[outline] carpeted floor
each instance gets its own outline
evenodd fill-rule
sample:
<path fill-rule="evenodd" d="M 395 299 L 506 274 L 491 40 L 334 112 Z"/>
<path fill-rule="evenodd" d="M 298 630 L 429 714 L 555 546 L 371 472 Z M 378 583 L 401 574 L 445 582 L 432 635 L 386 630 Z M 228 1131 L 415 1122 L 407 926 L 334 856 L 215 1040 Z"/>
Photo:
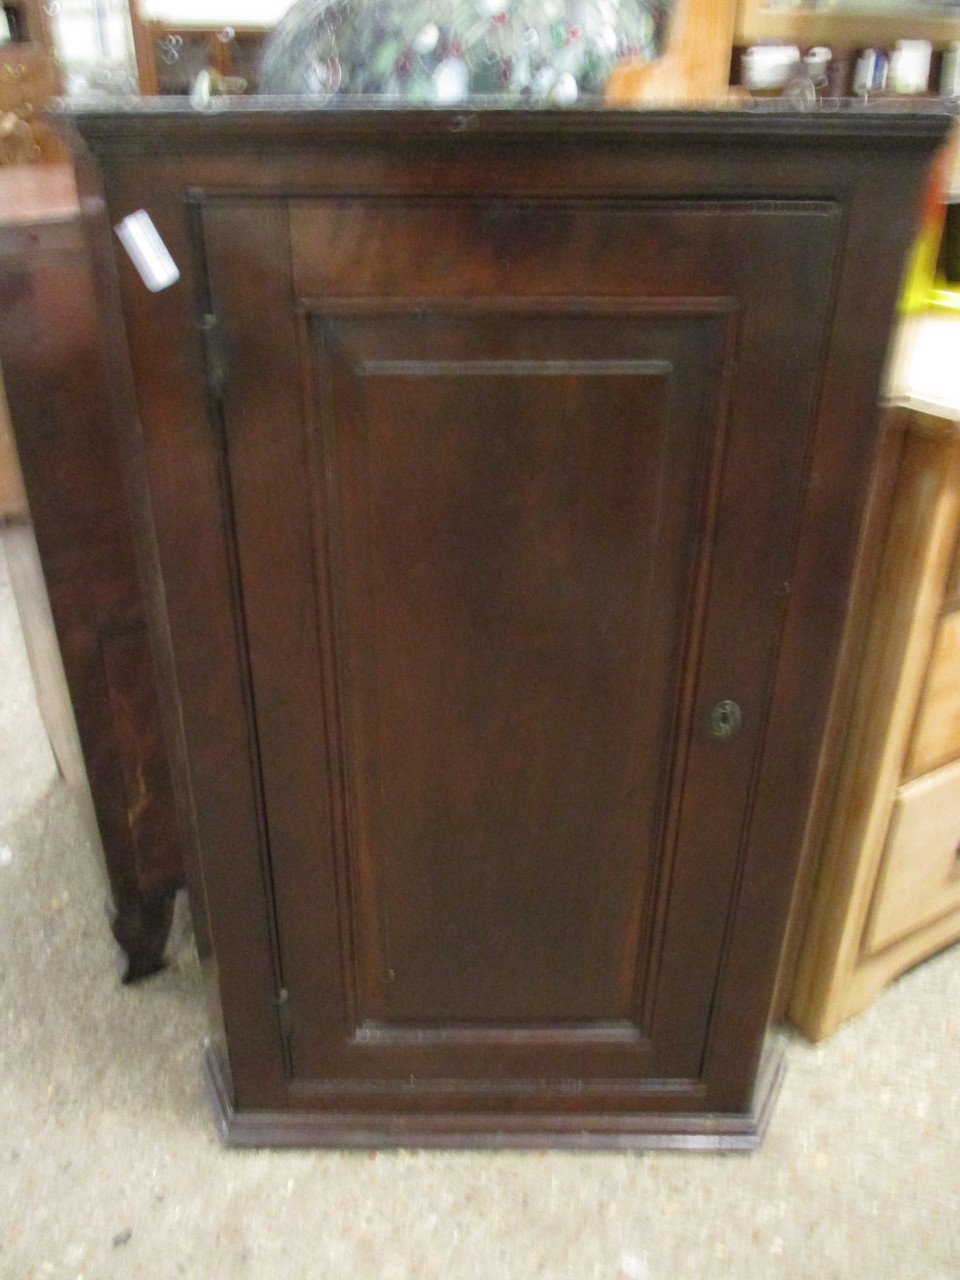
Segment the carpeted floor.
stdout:
<path fill-rule="evenodd" d="M 752 1156 L 518 1153 L 235 1153 L 220 1148 L 199 1076 L 204 1017 L 186 910 L 180 907 L 169 969 L 135 989 L 119 987 L 96 863 L 66 789 L 58 781 L 37 714 L 0 547 L 0 1280 L 173 1280 L 177 1278 L 276 1280 L 699 1280 L 957 1280 L 960 1275 L 960 947 L 901 979 L 873 1008 L 819 1048 L 790 1038 L 788 1075 L 763 1150 Z"/>

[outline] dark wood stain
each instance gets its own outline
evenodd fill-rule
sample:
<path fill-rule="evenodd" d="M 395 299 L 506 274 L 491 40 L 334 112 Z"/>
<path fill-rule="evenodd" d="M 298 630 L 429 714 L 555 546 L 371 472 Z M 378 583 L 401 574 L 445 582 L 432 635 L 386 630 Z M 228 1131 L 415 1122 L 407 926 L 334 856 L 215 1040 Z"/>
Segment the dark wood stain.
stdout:
<path fill-rule="evenodd" d="M 875 408 L 892 309 L 924 169 L 947 123 L 933 114 L 650 114 L 272 110 L 267 106 L 200 118 L 176 107 L 74 118 L 101 165 L 110 221 L 146 207 L 182 270 L 181 283 L 150 296 L 124 260 L 118 278 L 139 420 L 127 422 L 130 464 L 153 508 L 140 521 L 195 911 L 207 922 L 218 982 L 211 1078 L 223 1120 L 236 1142 L 469 1142 L 750 1145 L 760 1128 L 776 1073 L 760 1067 L 779 954 L 813 789 L 877 433 Z M 740 704 L 743 727 L 727 741 L 711 733 L 711 709 L 724 698 Z"/>
<path fill-rule="evenodd" d="M 172 917 L 174 894 L 184 879 L 168 760 L 162 733 L 155 667 L 148 638 L 123 466 L 110 403 L 105 330 L 101 323 L 96 286 L 79 213 L 17 224 L 18 208 L 7 208 L 0 230 L 0 355 L 30 510 L 103 848 L 113 910 L 112 932 L 125 953 L 124 978 L 130 982 L 160 969 Z"/>

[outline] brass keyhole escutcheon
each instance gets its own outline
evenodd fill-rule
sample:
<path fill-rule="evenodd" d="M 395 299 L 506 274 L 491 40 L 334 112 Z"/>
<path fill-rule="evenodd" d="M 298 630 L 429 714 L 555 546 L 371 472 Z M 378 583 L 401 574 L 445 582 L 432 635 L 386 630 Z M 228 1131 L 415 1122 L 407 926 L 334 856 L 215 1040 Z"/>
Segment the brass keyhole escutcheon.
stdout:
<path fill-rule="evenodd" d="M 738 704 L 730 700 L 723 700 L 716 704 L 711 713 L 710 725 L 712 736 L 721 739 L 729 739 L 736 735 L 742 724 L 742 713 Z"/>

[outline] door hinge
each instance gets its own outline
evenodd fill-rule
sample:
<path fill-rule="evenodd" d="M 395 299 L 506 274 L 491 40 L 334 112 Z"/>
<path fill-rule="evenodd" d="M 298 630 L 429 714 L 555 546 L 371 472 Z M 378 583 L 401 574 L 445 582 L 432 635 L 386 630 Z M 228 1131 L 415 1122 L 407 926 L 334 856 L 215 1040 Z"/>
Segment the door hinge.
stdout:
<path fill-rule="evenodd" d="M 213 400 L 218 403 L 223 400 L 226 384 L 226 366 L 223 349 L 221 321 L 215 313 L 205 313 L 197 323 L 203 339 L 208 389 Z"/>
<path fill-rule="evenodd" d="M 285 987 L 280 989 L 274 1000 L 282 1037 L 288 1041 L 292 1040 L 293 1032 L 292 1014 L 289 991 Z"/>

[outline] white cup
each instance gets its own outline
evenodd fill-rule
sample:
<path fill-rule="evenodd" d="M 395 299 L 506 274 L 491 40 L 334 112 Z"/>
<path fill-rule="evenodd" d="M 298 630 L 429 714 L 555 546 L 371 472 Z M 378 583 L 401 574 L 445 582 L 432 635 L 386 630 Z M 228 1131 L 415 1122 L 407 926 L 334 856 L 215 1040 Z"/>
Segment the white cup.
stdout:
<path fill-rule="evenodd" d="M 891 57 L 890 68 L 890 84 L 894 92 L 904 94 L 924 93 L 927 89 L 929 81 L 932 47 L 929 41 L 917 40 L 898 41 Z"/>

